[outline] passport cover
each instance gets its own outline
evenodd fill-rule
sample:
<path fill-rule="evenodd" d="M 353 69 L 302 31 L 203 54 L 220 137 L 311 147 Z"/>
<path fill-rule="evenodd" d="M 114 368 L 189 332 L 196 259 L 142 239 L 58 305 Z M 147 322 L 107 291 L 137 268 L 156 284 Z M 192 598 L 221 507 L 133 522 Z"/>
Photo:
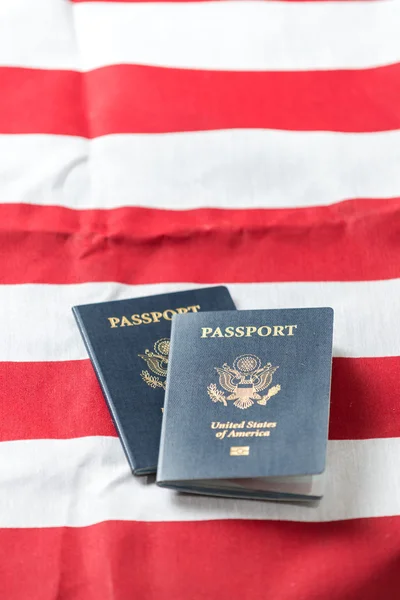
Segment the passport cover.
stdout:
<path fill-rule="evenodd" d="M 234 310 L 235 306 L 226 286 L 211 287 L 139 298 L 76 306 L 72 309 L 127 457 L 134 474 L 139 475 L 155 472 L 157 463 L 170 341 L 171 321 L 175 314 L 185 315 L 199 311 Z"/>
<path fill-rule="evenodd" d="M 292 499 L 319 498 L 322 492 L 313 485 L 325 468 L 329 407 L 332 354 L 333 309 L 325 308 L 312 308 L 202 313 L 173 318 L 170 359 L 157 479 L 159 485 L 185 491 L 239 497 Z"/>

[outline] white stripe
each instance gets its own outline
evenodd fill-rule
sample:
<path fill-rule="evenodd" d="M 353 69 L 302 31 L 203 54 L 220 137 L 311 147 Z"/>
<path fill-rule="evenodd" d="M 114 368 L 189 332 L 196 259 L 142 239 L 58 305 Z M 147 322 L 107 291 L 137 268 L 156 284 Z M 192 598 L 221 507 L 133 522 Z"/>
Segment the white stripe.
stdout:
<path fill-rule="evenodd" d="M 41 68 L 68 69 L 75 70 L 79 68 L 79 62 L 76 39 L 74 29 L 72 8 L 70 2 L 63 0 L 1 0 L 0 5 L 0 66 L 13 66 Z"/>
<path fill-rule="evenodd" d="M 398 25 L 400 21 L 400 4 L 395 0 L 375 2 L 328 2 L 320 3 L 248 2 L 170 3 L 86 3 L 75 5 L 74 11 L 83 68 L 88 69 L 118 63 L 133 63 L 192 68 L 238 70 L 279 70 L 364 68 L 400 61 L 400 51 Z"/>
<path fill-rule="evenodd" d="M 324 205 L 353 198 L 386 198 L 400 196 L 400 131 L 364 134 L 325 132 L 295 132 L 268 130 L 226 130 L 218 131 L 145 135 L 139 134 L 111 135 L 90 140 L 64 136 L 40 135 L 0 135 L 0 179 L 2 183 L 2 202 L 52 205 L 56 204 L 73 208 L 109 208 L 134 205 L 175 209 L 187 209 L 201 207 L 240 208 L 263 207 L 294 207 Z"/>
<path fill-rule="evenodd" d="M 0 361 L 56 361 L 88 358 L 71 312 L 73 305 L 150 295 L 204 286 L 196 284 L 161 284 L 132 286 L 109 283 L 86 283 L 75 285 L 24 285 L 0 286 L 0 330 L 2 334 L 2 343 L 0 347 Z M 322 306 L 332 306 L 335 311 L 334 340 L 334 356 L 362 357 L 395 356 L 400 355 L 400 332 L 397 326 L 400 291 L 400 279 L 394 280 L 357 282 L 289 283 L 229 284 L 229 288 L 238 309 Z"/>
<path fill-rule="evenodd" d="M 0 527 L 84 526 L 107 520 L 174 521 L 225 519 L 263 519 L 317 522 L 348 519 L 400 515 L 400 471 L 398 467 L 398 458 L 400 451 L 400 438 L 375 439 L 354 441 L 332 441 L 328 443 L 327 478 L 324 498 L 317 507 L 302 506 L 265 502 L 228 500 L 178 494 L 158 487 L 149 479 L 132 477 L 118 438 L 91 437 L 68 440 L 39 440 L 0 443 L 0 479 L 2 487 L 0 498 Z"/>
<path fill-rule="evenodd" d="M 399 62 L 398 26 L 400 19 L 400 4 L 395 0 L 385 0 L 377 2 L 339 2 L 286 4 L 278 2 L 221 2 L 176 4 L 172 3 L 92 3 L 72 5 L 66 0 L 2 0 L 0 4 L 0 65 L 7 66 L 84 70 L 117 63 L 131 63 L 213 69 L 242 70 L 288 70 L 311 69 L 364 68 Z"/>
<path fill-rule="evenodd" d="M 0 175 L 2 198 L 1 203 L 23 203 L 43 205 L 57 205 L 75 208 L 83 208 L 91 206 L 89 189 L 88 140 L 76 137 L 48 135 L 0 135 Z"/>

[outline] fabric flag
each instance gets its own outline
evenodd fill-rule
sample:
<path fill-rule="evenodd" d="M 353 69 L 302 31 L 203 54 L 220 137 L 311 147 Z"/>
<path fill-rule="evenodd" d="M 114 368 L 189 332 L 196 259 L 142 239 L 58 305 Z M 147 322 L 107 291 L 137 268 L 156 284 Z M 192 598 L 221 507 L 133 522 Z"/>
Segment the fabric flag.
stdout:
<path fill-rule="evenodd" d="M 400 408 L 398 397 L 400 362 L 399 304 L 400 290 L 400 3 L 396 0 L 316 1 L 179 1 L 1 0 L 0 13 L 0 598 L 15 600 L 224 600 L 240 598 L 286 600 L 395 600 L 400 592 Z M 239 309 L 330 305 L 336 312 L 326 495 L 317 508 L 173 494 L 131 474 L 70 310 L 72 305 L 160 293 L 218 283 L 227 284 Z"/>

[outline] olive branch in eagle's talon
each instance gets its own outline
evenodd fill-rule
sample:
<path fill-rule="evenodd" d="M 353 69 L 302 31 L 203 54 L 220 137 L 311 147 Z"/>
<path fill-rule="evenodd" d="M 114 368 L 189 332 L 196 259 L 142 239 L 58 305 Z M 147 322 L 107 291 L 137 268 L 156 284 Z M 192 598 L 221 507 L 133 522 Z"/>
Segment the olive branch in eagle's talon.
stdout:
<path fill-rule="evenodd" d="M 217 388 L 216 384 L 211 384 L 207 387 L 207 391 L 209 396 L 213 402 L 222 402 L 226 407 L 227 405 L 226 399 L 224 393 L 217 389 Z"/>
<path fill-rule="evenodd" d="M 156 388 L 161 388 L 166 389 L 166 383 L 162 381 L 157 377 L 156 376 L 152 376 L 147 370 L 142 370 L 141 375 L 142 379 L 151 387 L 155 389 Z"/>

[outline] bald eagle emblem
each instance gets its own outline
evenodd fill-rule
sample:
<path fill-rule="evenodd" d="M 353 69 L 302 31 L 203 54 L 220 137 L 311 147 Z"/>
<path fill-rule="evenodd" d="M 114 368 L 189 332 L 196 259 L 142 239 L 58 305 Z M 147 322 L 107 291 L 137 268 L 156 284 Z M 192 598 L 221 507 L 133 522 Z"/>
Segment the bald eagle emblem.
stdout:
<path fill-rule="evenodd" d="M 249 354 L 237 356 L 233 363 L 233 367 L 231 367 L 225 362 L 222 367 L 214 367 L 219 376 L 219 385 L 231 395 L 227 396 L 214 384 L 210 384 L 207 388 L 208 394 L 213 402 L 220 402 L 227 407 L 227 401 L 234 400 L 234 406 L 240 409 L 246 409 L 253 405 L 255 400 L 261 405 L 265 406 L 268 400 L 279 392 L 281 388 L 279 384 L 271 387 L 266 395 L 262 396 L 259 394 L 271 385 L 273 375 L 279 367 L 275 366 L 268 362 L 263 367 L 260 358 L 255 355 Z"/>
<path fill-rule="evenodd" d="M 141 373 L 142 380 L 154 389 L 159 388 L 166 389 L 166 383 L 165 379 L 167 374 L 168 358 L 170 346 L 170 342 L 169 338 L 161 338 L 154 343 L 153 351 L 146 349 L 144 354 L 138 354 L 138 356 L 146 362 L 149 370 L 143 370 Z M 150 370 L 153 374 L 148 371 Z"/>

